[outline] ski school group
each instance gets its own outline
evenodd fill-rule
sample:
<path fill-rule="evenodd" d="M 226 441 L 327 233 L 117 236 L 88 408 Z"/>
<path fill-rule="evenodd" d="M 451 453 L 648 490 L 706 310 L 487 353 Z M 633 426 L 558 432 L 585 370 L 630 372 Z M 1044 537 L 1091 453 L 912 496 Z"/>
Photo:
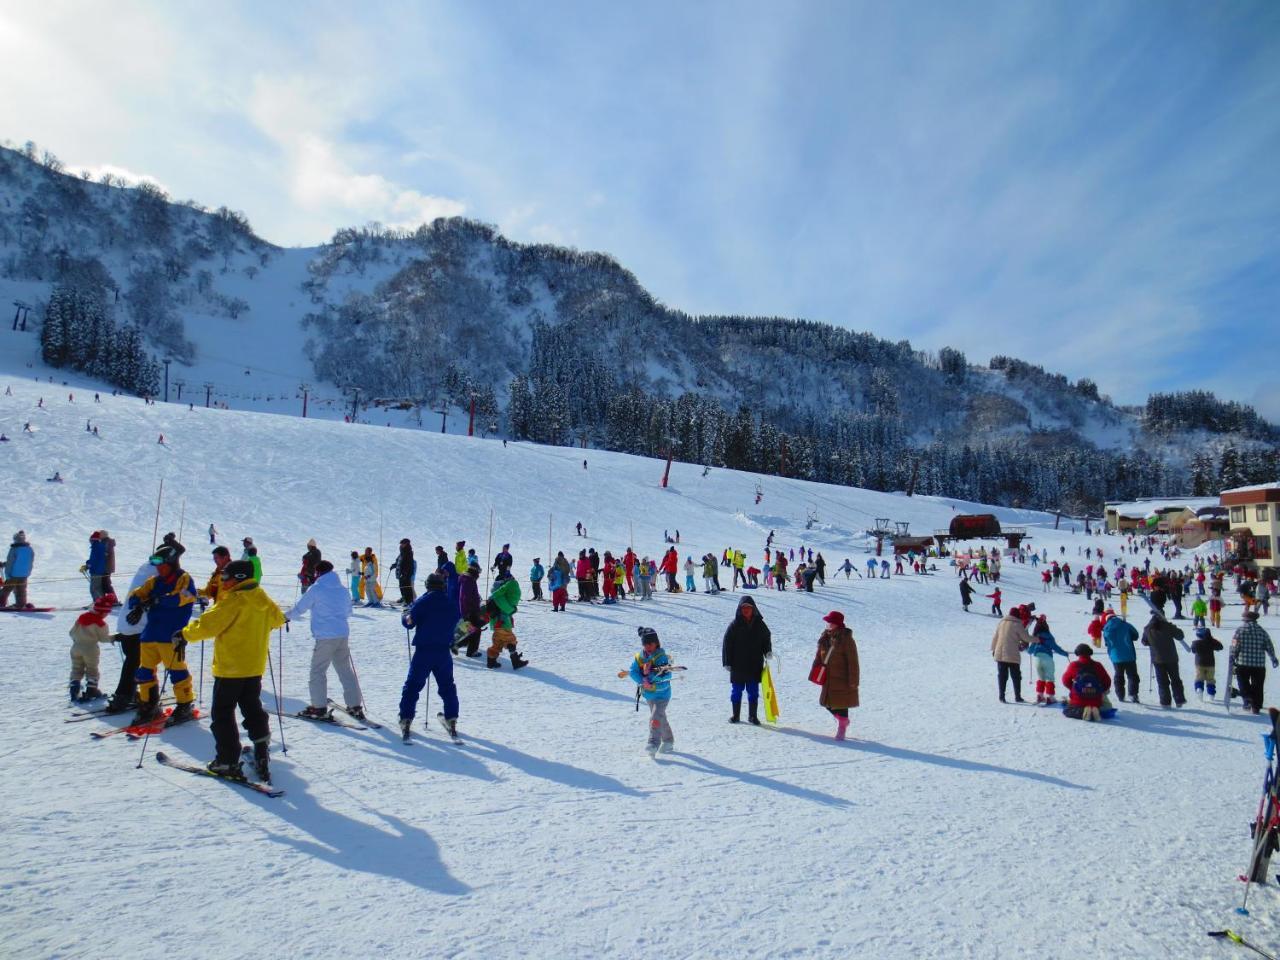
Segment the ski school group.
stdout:
<path fill-rule="evenodd" d="M 275 683 L 269 648 L 271 632 L 309 615 L 313 640 L 308 705 L 296 718 L 360 729 L 382 726 L 368 716 L 349 645 L 349 617 L 355 606 L 399 608 L 411 657 L 399 704 L 398 723 L 403 741 L 409 742 L 422 688 L 433 678 L 443 706 L 438 716 L 455 744 L 460 706 L 452 669 L 454 656 L 479 657 L 484 629 L 492 636 L 485 653 L 487 668 L 500 670 L 504 650 L 514 671 L 529 664 L 519 651 L 513 623 L 522 596 L 507 543 L 493 561 L 494 585 L 482 602 L 479 584 L 482 568 L 474 551 L 458 540 L 452 559 L 440 545 L 422 597 L 415 592 L 417 565 L 409 539 L 403 539 L 392 567 L 402 594 L 398 603 L 383 600 L 376 553 L 352 551 L 345 581 L 310 540 L 298 576 L 300 596 L 284 611 L 262 589 L 262 564 L 252 538 L 245 537 L 238 560 L 209 527 L 214 570 L 202 588 L 183 567 L 184 544 L 170 531 L 135 573 L 122 601 L 114 591 L 115 543 L 106 530 L 93 531 L 82 573 L 87 577 L 92 603 L 71 628 L 69 696 L 74 704 L 100 700 L 100 649 L 102 643 L 118 643 L 123 657 L 119 681 L 107 704 L 75 713 L 69 721 L 136 711 L 130 725 L 94 734 L 97 739 L 122 733 L 139 740 L 197 718 L 195 685 L 187 660 L 187 646 L 213 640 L 211 722 L 215 756 L 204 768 L 180 764 L 158 752 L 160 763 L 230 780 L 278 796 L 270 784 L 270 716 L 261 703 L 264 673 Z M 584 548 L 572 567 L 561 550 L 548 569 L 535 557 L 529 575 L 534 601 L 544 600 L 542 581 L 546 579 L 554 612 L 566 610 L 568 584 L 576 579 L 579 603 L 617 603 L 630 592 L 633 599 L 652 599 L 653 585 L 665 574 L 667 593 L 681 593 L 674 539 L 659 563 L 628 549 L 618 557 Z M 744 594 L 723 637 L 722 664 L 729 673 L 732 724 L 741 722 L 744 695 L 750 724 L 776 720 L 777 700 L 767 663 L 772 657 L 771 632 L 749 592 Z M 820 687 L 819 701 L 836 719 L 836 739 L 845 740 L 850 708 L 858 707 L 859 666 L 856 644 L 839 610 L 825 616 L 810 679 Z M 651 627 L 639 628 L 640 650 L 619 677 L 631 677 L 650 712 L 647 751 L 652 755 L 674 749 L 674 737 L 666 713 L 676 666 Z M 685 560 L 686 590 L 697 593 L 692 571 L 702 570 L 705 592 L 721 593 L 720 567 L 732 572 L 732 589 L 756 590 L 761 571 L 746 564 L 743 551 L 727 548 L 718 563 L 713 555 Z M 25 595 L 36 555 L 24 531 L 16 533 L 7 556 L 0 610 L 38 612 Z M 825 583 L 825 560 L 801 547 L 795 577 L 798 588 L 812 593 L 815 581 Z M 771 532 L 766 550 L 769 581 L 784 591 L 794 551 L 773 550 Z M 333 666 L 342 687 L 342 703 L 328 699 L 327 675 Z M 242 748 L 236 721 L 237 710 L 252 744 Z M 249 780 L 242 766 L 248 756 L 258 782 Z M 6 606 L 11 593 L 18 606 Z"/>
<path fill-rule="evenodd" d="M 1209 627 L 1220 627 L 1225 578 L 1230 574 L 1244 609 L 1243 622 L 1232 637 L 1228 660 L 1226 704 L 1237 695 L 1254 715 L 1261 712 L 1268 659 L 1274 669 L 1279 665 L 1272 639 L 1259 623 L 1278 587 L 1274 579 L 1259 579 L 1255 571 L 1214 556 L 1181 567 L 1153 568 L 1152 559 L 1158 549 L 1164 562 L 1174 563 L 1181 551 L 1152 537 L 1130 537 L 1124 544 L 1111 573 L 1104 564 L 1102 548 L 1082 547 L 1085 565 L 1072 582 L 1070 562 L 1030 552 L 1031 565 L 1044 567 L 1040 574 L 1045 591 L 1060 586 L 1093 601 L 1092 617 L 1085 630 L 1092 643 L 1079 643 L 1070 654 L 1057 643 L 1044 614 L 1036 615 L 1034 603 L 1020 605 L 1003 614 L 998 584 L 990 595 L 993 615 L 1001 619 L 992 638 L 991 653 L 996 662 L 999 701 L 1003 703 L 1011 680 L 1015 702 L 1022 703 L 1021 657 L 1028 654 L 1036 680 L 1037 703 L 1045 707 L 1057 703 L 1054 656 L 1073 657 L 1061 679 L 1069 695 L 1062 709 L 1067 717 L 1094 721 L 1114 717 L 1117 711 L 1110 698 L 1113 677 L 1093 656 L 1104 644 L 1114 669 L 1114 689 L 1119 700 L 1139 703 L 1138 645 L 1149 647 L 1151 668 L 1161 707 L 1182 707 L 1187 700 L 1179 666 L 1178 645 L 1195 658 L 1194 690 L 1202 697 L 1216 697 L 1216 652 L 1225 648 Z M 967 612 L 975 592 L 972 582 L 999 584 L 1000 550 L 982 550 L 975 556 L 954 557 L 963 609 Z M 1127 601 L 1133 593 L 1148 605 L 1151 614 L 1141 634 L 1128 620 Z M 1195 639 L 1187 645 L 1185 632 L 1170 620 L 1184 620 L 1183 604 L 1189 602 Z M 1125 552 L 1137 554 L 1146 550 L 1142 565 L 1126 563 Z M 1120 602 L 1120 612 L 1108 605 L 1114 583 Z M 1012 554 L 1014 562 L 1027 562 L 1028 552 L 1019 549 Z M 1171 618 L 1166 616 L 1170 601 L 1175 609 Z"/>

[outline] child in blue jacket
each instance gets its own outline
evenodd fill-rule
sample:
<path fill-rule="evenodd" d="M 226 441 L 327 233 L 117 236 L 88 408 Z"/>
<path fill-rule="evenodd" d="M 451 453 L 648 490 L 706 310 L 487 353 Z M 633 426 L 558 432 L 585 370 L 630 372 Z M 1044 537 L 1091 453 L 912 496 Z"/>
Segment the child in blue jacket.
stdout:
<path fill-rule="evenodd" d="M 638 687 L 650 710 L 649 733 L 646 750 L 652 756 L 659 752 L 668 753 L 674 750 L 674 738 L 667 716 L 667 709 L 671 696 L 671 674 L 674 664 L 661 646 L 656 631 L 648 627 L 639 627 L 642 649 L 633 659 L 629 671 L 619 671 L 618 678 L 629 677 Z"/>
<path fill-rule="evenodd" d="M 1035 665 L 1037 704 L 1056 704 L 1055 672 L 1053 656 L 1056 653 L 1065 657 L 1069 656 L 1068 652 L 1061 648 L 1048 628 L 1047 619 L 1044 615 L 1039 615 L 1032 630 L 1033 642 L 1027 647 Z"/>

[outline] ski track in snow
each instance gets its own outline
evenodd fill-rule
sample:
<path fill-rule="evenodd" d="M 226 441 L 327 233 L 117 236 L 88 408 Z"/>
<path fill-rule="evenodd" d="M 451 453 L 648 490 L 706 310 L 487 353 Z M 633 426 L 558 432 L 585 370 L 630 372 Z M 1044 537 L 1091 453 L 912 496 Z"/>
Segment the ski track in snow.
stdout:
<path fill-rule="evenodd" d="M 533 555 L 546 561 L 549 514 L 556 548 L 624 549 L 633 523 L 639 552 L 660 555 L 662 529 L 682 531 L 681 558 L 740 545 L 757 564 L 768 528 L 786 549 L 803 541 L 824 552 L 832 575 L 816 594 L 755 592 L 774 635 L 782 713 L 777 729 L 727 725 L 728 685 L 718 655 L 734 596 L 681 595 L 559 613 L 525 600 L 516 629 L 531 666 L 518 674 L 459 659 L 462 747 L 449 743 L 437 721 L 438 697 L 420 706 L 411 746 L 392 729 L 407 657 L 395 611 L 356 610 L 351 642 L 371 715 L 388 729 L 358 732 L 290 719 L 304 705 L 311 638 L 305 620 L 281 637 L 286 753 L 282 753 L 272 697 L 275 800 L 159 766 L 156 749 L 204 763 L 213 753 L 207 719 L 154 737 L 138 770 L 140 743 L 88 738 L 121 718 L 61 724 L 72 612 L 0 619 L 7 669 L 0 673 L 1 934 L 6 957 L 304 956 L 577 957 L 1231 957 L 1240 949 L 1210 942 L 1203 932 L 1229 925 L 1264 946 L 1277 943 L 1274 891 L 1254 888 L 1249 918 L 1235 916 L 1263 766 L 1257 719 L 1194 701 L 1179 712 L 1126 704 L 1114 724 L 1066 722 L 1057 710 L 997 703 L 989 645 L 995 619 L 960 610 L 955 575 L 847 581 L 834 570 L 845 556 L 865 564 L 863 531 L 876 515 L 911 521 L 913 533 L 945 526 L 957 501 L 904 497 L 675 464 L 671 491 L 658 489 L 663 463 L 629 456 L 164 405 L 119 398 L 70 404 L 47 384 L 0 376 L 3 477 L 0 535 L 25 528 L 38 550 L 33 599 L 67 609 L 88 602 L 80 565 L 91 529 L 106 527 L 117 540 L 119 590 L 150 549 L 157 485 L 166 480 L 159 532 L 177 528 L 185 499 L 186 566 L 201 584 L 208 573 L 207 524 L 232 545 L 251 534 L 263 553 L 266 587 L 284 607 L 308 536 L 342 569 L 349 551 L 381 542 L 384 570 L 401 535 L 411 537 L 424 575 L 434 547 L 464 537 L 486 557 L 490 508 L 494 511 L 493 553 L 510 540 L 522 585 Z M 651 624 L 686 672 L 675 681 L 671 715 L 678 753 L 653 761 L 643 753 L 646 713 L 634 711 L 634 687 L 614 676 L 635 651 L 637 625 Z M 842 608 L 860 645 L 862 704 L 842 745 L 806 676 L 822 614 Z M 1034 599 L 1067 649 L 1084 638 L 1087 603 L 1064 592 L 1042 594 L 1035 569 L 1004 564 L 1005 607 Z M 1054 532 L 1043 513 L 996 510 L 1051 550 L 1101 544 L 1112 558 L 1119 541 Z M 114 682 L 119 656 L 103 647 L 104 685 Z M 1238 625 L 1239 607 L 1228 607 L 1223 639 Z M 101 426 L 101 440 L 84 435 L 86 415 Z M 574 521 L 587 523 L 590 540 L 573 537 Z M 1155 701 L 1142 664 L 1143 698 Z M 206 650 L 204 701 L 212 694 Z"/>

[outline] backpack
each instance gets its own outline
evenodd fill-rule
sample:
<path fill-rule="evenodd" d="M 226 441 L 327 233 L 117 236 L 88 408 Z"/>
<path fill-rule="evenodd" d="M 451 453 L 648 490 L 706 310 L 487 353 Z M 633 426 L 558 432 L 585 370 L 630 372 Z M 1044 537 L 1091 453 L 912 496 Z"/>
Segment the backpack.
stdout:
<path fill-rule="evenodd" d="M 1071 691 L 1079 698 L 1083 700 L 1097 700 L 1103 696 L 1104 690 L 1101 682 L 1091 662 L 1087 664 L 1078 662 L 1077 671 Z"/>

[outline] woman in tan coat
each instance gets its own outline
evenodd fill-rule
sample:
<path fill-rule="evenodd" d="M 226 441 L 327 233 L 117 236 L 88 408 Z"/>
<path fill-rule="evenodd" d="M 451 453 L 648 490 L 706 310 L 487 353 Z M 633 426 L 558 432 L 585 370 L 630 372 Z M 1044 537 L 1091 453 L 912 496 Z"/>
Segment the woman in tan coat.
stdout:
<path fill-rule="evenodd" d="M 852 633 L 845 625 L 843 614 L 833 610 L 823 620 L 829 625 L 819 638 L 815 664 L 825 664 L 826 670 L 818 703 L 830 711 L 836 719 L 837 727 L 835 740 L 844 740 L 849 722 L 848 710 L 859 706 L 859 692 L 860 670 L 857 650 Z"/>
<path fill-rule="evenodd" d="M 1021 703 L 1025 701 L 1021 694 L 1021 678 L 1020 663 L 1022 653 L 1033 640 L 1026 630 L 1019 615 L 1022 607 L 1014 607 L 999 623 L 993 636 L 991 647 L 991 651 L 998 668 L 998 686 L 1000 703 L 1006 702 L 1006 688 L 1008 680 L 1012 679 L 1015 698 L 1015 702 Z"/>

